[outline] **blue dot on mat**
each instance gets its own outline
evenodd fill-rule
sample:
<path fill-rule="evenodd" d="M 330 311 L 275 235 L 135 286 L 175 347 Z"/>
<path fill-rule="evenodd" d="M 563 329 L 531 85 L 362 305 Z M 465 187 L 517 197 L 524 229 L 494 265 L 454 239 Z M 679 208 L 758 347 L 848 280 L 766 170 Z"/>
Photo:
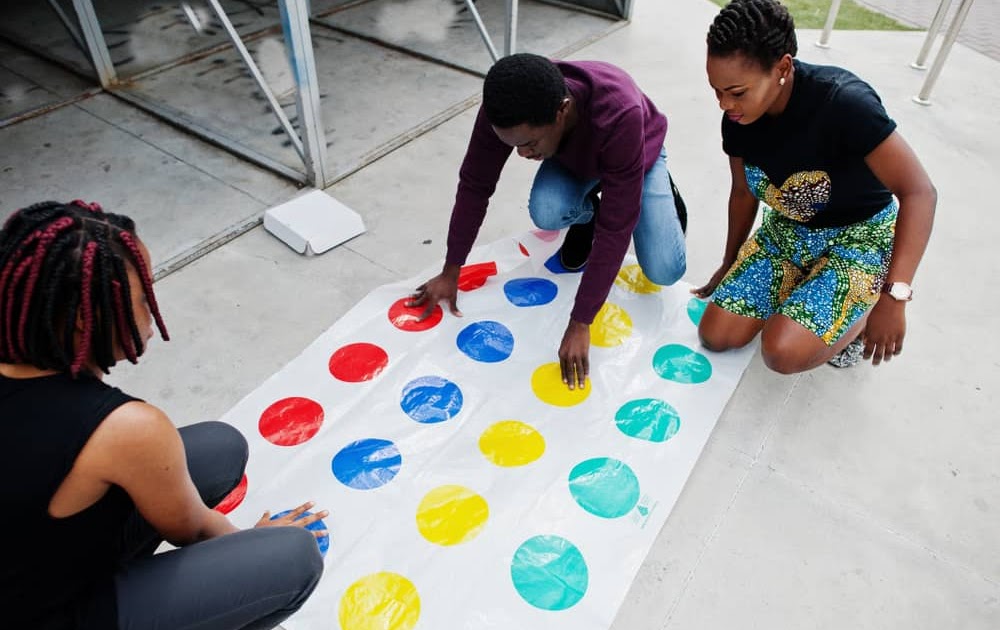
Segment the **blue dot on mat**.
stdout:
<path fill-rule="evenodd" d="M 713 372 L 711 364 L 706 356 L 680 344 L 668 344 L 658 349 L 653 358 L 653 368 L 662 378 L 680 383 L 691 384 L 701 383 L 708 380 Z"/>
<path fill-rule="evenodd" d="M 544 610 L 557 611 L 568 609 L 580 601 L 587 591 L 589 578 L 587 565 L 579 549 L 567 540 L 556 535 L 542 535 L 527 539 L 515 552 L 511 566 L 511 577 L 515 588 L 520 596 L 531 605 Z"/>
<path fill-rule="evenodd" d="M 630 467 L 617 459 L 603 457 L 590 459 L 582 462 L 573 468 L 569 476 L 570 491 L 575 501 L 586 511 L 603 518 L 618 518 L 630 512 L 638 502 L 640 494 L 638 479 Z"/>
<path fill-rule="evenodd" d="M 504 292 L 508 300 L 514 305 L 520 307 L 528 307 L 545 305 L 553 301 L 558 293 L 558 287 L 554 282 L 541 278 L 520 278 L 507 281 L 504 286 Z"/>
<path fill-rule="evenodd" d="M 559 251 L 555 252 L 543 265 L 551 272 L 555 274 L 580 273 L 585 268 L 583 267 L 575 271 L 570 271 L 563 266 L 560 260 Z"/>
<path fill-rule="evenodd" d="M 456 384 L 441 377 L 433 376 L 427 376 L 412 380 L 404 387 L 401 398 L 401 406 L 404 412 L 414 420 L 421 423 L 436 423 L 446 421 L 459 413 L 462 407 L 463 399 L 462 392 Z"/>
<path fill-rule="evenodd" d="M 687 313 L 690 319 L 695 326 L 698 326 L 707 307 L 708 302 L 695 298 L 691 298 L 688 303 L 687 308 Z"/>
<path fill-rule="evenodd" d="M 474 360 L 487 363 L 501 362 L 509 357 L 513 351 L 514 339 L 513 335 L 507 327 L 497 321 L 481 321 L 469 325 L 460 332 L 457 338 L 458 348 L 465 354 Z"/>
<path fill-rule="evenodd" d="M 324 557 L 329 549 L 330 541 L 329 534 L 328 533 L 316 538 L 319 550 Z M 321 519 L 306 526 L 306 529 L 312 531 L 329 531 L 324 521 Z M 269 520 L 276 520 L 292 512 L 292 510 L 286 510 L 271 516 Z M 311 516 L 312 512 L 307 511 L 302 514 L 302 517 Z"/>
<path fill-rule="evenodd" d="M 365 490 L 378 488 L 390 482 L 397 474 L 401 466 L 402 460 L 400 452 L 394 443 L 388 440 L 371 438 L 356 441 L 346 446 L 335 455 L 331 465 L 334 476 L 343 484 L 354 489 Z"/>
<path fill-rule="evenodd" d="M 662 400 L 650 398 L 631 400 L 621 406 L 617 412 L 615 418 L 618 429 L 624 434 L 634 438 L 655 442 L 663 442 L 674 436 L 680 428 L 680 419 L 676 410 L 669 404 Z"/>

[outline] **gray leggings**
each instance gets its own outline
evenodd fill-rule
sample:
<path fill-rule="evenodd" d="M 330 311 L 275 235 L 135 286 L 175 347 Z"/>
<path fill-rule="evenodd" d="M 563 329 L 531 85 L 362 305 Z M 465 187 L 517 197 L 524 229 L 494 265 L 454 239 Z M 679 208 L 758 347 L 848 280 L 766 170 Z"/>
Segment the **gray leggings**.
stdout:
<path fill-rule="evenodd" d="M 125 531 L 121 568 L 115 578 L 119 626 L 120 630 L 261 630 L 275 627 L 302 606 L 319 581 L 324 567 L 314 535 L 302 529 L 287 527 L 246 530 L 152 556 L 163 539 L 136 513 Z M 181 428 L 191 477 L 207 505 L 215 506 L 240 482 L 247 459 L 247 442 L 235 428 L 220 422 L 207 422 Z"/>

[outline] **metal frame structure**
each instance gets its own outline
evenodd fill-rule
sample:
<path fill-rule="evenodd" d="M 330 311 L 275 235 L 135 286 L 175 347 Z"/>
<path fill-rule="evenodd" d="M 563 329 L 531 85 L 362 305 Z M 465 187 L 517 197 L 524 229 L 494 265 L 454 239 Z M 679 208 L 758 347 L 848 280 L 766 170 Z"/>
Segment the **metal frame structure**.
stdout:
<path fill-rule="evenodd" d="M 278 163 L 274 160 L 202 126 L 184 113 L 134 94 L 119 90 L 119 81 L 93 5 L 93 0 L 72 0 L 82 32 L 78 35 L 66 16 L 58 10 L 58 5 L 49 0 L 72 35 L 79 43 L 81 35 L 102 87 L 138 107 L 188 129 L 207 140 L 237 153 L 260 165 L 319 188 L 324 188 L 332 183 L 327 156 L 325 132 L 320 111 L 320 95 L 310 29 L 310 0 L 278 0 L 285 45 L 295 81 L 298 132 L 284 111 L 218 0 L 206 0 L 225 30 L 232 44 L 268 102 L 269 106 L 301 159 L 305 168 L 305 176 Z M 517 43 L 518 0 L 505 0 L 506 8 L 503 51 L 505 56 L 515 52 Z M 488 33 L 473 0 L 464 1 L 494 62 L 500 57 Z"/>
<path fill-rule="evenodd" d="M 961 0 L 960 4 L 920 92 L 912 98 L 917 103 L 923 105 L 931 105 L 930 95 L 968 14 L 974 0 Z M 920 70 L 926 70 L 926 60 L 953 0 L 941 0 L 928 31 L 923 45 L 911 67 Z M 816 44 L 820 48 L 829 48 L 830 36 L 841 5 L 841 0 L 832 0 L 825 25 Z"/>
<path fill-rule="evenodd" d="M 919 93 L 912 98 L 915 102 L 922 105 L 930 105 L 930 95 L 968 14 L 974 0 L 962 0 L 944 38 L 942 45 Z M 935 38 L 952 0 L 942 0 L 928 34 L 920 54 L 912 66 L 921 70 L 932 42 Z"/>

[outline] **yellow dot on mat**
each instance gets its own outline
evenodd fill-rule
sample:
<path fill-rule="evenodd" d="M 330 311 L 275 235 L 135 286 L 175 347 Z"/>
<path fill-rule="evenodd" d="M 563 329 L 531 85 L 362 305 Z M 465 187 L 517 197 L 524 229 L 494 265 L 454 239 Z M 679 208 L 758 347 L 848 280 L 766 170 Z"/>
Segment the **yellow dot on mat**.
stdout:
<path fill-rule="evenodd" d="M 530 425 L 516 420 L 505 420 L 493 424 L 482 433 L 479 440 L 479 447 L 484 456 L 495 465 L 503 467 L 513 467 L 526 465 L 538 459 L 545 452 L 545 441 L 542 435 Z"/>
<path fill-rule="evenodd" d="M 419 504 L 416 517 L 418 530 L 429 542 L 444 546 L 456 545 L 470 540 L 479 534 L 486 524 L 489 514 L 489 508 L 485 499 L 467 488 L 457 485 L 445 485 L 434 489 L 427 493 Z"/>
<path fill-rule="evenodd" d="M 581 403 L 588 397 L 591 391 L 591 382 L 589 376 L 586 380 L 583 388 L 577 387 L 571 391 L 563 381 L 559 362 L 544 364 L 537 368 L 531 376 L 531 388 L 539 399 L 550 405 L 568 407 Z"/>
<path fill-rule="evenodd" d="M 340 601 L 339 612 L 340 626 L 342 630 L 410 630 L 416 625 L 420 614 L 420 600 L 415 586 L 407 578 L 392 572 L 379 572 L 361 578 L 348 587 Z"/>
<path fill-rule="evenodd" d="M 621 268 L 614 283 L 621 288 L 636 293 L 645 294 L 657 293 L 661 291 L 661 286 L 654 283 L 646 277 L 639 264 L 634 264 Z"/>
<path fill-rule="evenodd" d="M 607 301 L 601 308 L 590 327 L 591 343 L 596 346 L 608 348 L 620 345 L 632 334 L 633 326 L 629 314 L 622 308 Z"/>

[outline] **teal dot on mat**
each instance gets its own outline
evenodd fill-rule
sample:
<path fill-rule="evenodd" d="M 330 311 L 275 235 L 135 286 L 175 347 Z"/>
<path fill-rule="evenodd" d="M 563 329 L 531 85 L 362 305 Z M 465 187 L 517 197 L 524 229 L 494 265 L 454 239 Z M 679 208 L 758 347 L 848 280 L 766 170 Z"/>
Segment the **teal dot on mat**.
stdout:
<path fill-rule="evenodd" d="M 663 442 L 674 436 L 680 428 L 680 419 L 676 410 L 669 404 L 662 400 L 650 398 L 631 400 L 620 407 L 616 414 L 615 418 L 618 429 L 628 436 L 653 442 Z"/>
<path fill-rule="evenodd" d="M 630 467 L 619 460 L 611 458 L 594 458 L 582 462 L 573 468 L 569 476 L 569 488 L 574 499 L 586 511 L 603 518 L 618 518 L 630 512 L 637 504 L 640 492 L 638 479 Z"/>
<path fill-rule="evenodd" d="M 579 549 L 566 539 L 553 535 L 540 535 L 526 540 L 515 552 L 511 566 L 511 577 L 515 588 L 520 596 L 531 605 L 544 610 L 559 611 L 572 607 L 582 599 L 588 587 L 589 575 L 586 563 Z"/>
<path fill-rule="evenodd" d="M 653 368 L 662 378 L 680 383 L 693 384 L 705 382 L 711 377 L 712 367 L 707 357 L 683 345 L 677 344 L 668 344 L 658 349 L 653 358 Z"/>
<path fill-rule="evenodd" d="M 687 313 L 690 319 L 695 326 L 698 326 L 707 307 L 708 302 L 695 298 L 691 298 L 688 303 L 687 308 Z"/>

